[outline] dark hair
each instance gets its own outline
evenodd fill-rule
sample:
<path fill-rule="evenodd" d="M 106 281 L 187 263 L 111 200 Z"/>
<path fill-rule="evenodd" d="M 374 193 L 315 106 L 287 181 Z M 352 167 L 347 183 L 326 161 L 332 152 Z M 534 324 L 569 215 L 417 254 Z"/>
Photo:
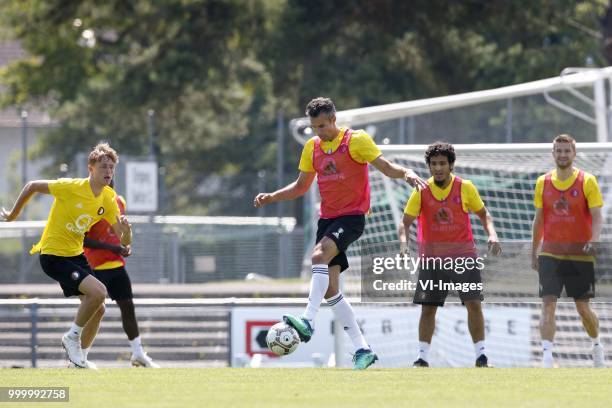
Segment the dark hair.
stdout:
<path fill-rule="evenodd" d="M 335 115 L 336 111 L 335 105 L 331 99 L 323 97 L 317 97 L 309 102 L 305 110 L 305 114 L 310 117 L 318 117 L 322 113 L 331 116 Z"/>
<path fill-rule="evenodd" d="M 431 157 L 435 156 L 440 155 L 446 156 L 448 160 L 451 165 L 455 162 L 456 156 L 454 148 L 452 144 L 444 142 L 438 141 L 429 146 L 425 153 L 425 160 L 428 166 L 430 165 Z"/>

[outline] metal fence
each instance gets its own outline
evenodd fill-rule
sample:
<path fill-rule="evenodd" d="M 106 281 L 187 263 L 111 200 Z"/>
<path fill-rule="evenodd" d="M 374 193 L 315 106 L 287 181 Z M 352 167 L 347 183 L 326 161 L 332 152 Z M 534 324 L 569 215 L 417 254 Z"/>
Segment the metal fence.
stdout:
<path fill-rule="evenodd" d="M 253 273 L 273 278 L 287 278 L 298 277 L 301 271 L 304 248 L 304 232 L 302 228 L 295 228 L 295 218 L 233 217 L 195 217 L 173 216 L 160 217 L 132 216 L 131 220 L 133 227 L 133 253 L 127 260 L 127 268 L 134 283 L 202 283 L 226 280 L 244 279 L 248 274 Z M 28 256 L 29 248 L 39 240 L 45 222 L 31 221 L 30 222 L 0 223 L 0 283 L 49 283 L 49 278 L 42 272 L 37 256 Z"/>

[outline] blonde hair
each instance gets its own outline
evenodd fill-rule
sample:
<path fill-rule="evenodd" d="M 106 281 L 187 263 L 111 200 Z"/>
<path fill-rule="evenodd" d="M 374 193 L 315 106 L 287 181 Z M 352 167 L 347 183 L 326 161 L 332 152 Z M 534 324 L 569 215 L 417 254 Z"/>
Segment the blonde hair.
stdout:
<path fill-rule="evenodd" d="M 576 145 L 575 140 L 571 135 L 567 134 L 560 134 L 554 138 L 553 143 L 570 143 L 574 152 L 576 151 Z"/>
<path fill-rule="evenodd" d="M 98 143 L 94 148 L 89 155 L 88 160 L 88 165 L 93 165 L 98 162 L 104 157 L 106 157 L 112 161 L 116 164 L 119 162 L 118 155 L 114 149 L 110 147 L 109 143 Z"/>

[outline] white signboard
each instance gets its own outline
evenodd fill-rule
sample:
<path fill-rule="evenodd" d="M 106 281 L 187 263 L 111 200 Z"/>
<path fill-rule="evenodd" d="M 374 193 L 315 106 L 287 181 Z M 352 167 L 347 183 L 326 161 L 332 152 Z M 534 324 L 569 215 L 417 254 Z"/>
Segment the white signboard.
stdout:
<path fill-rule="evenodd" d="M 126 202 L 128 211 L 133 212 L 156 212 L 158 208 L 158 167 L 156 162 L 126 162 Z"/>
<path fill-rule="evenodd" d="M 262 365 L 288 365 L 301 366 L 313 364 L 313 354 L 318 354 L 323 362 L 327 362 L 334 349 L 331 308 L 322 307 L 316 319 L 314 336 L 308 343 L 300 345 L 293 354 L 279 358 L 270 354 L 265 345 L 265 337 L 268 327 L 281 320 L 283 314 L 288 313 L 300 315 L 304 308 L 286 307 L 237 307 L 232 310 L 231 335 L 231 348 L 233 365 L 237 356 L 264 355 Z M 416 358 L 418 349 L 418 327 L 420 307 L 376 307 L 355 305 L 357 320 L 368 342 L 380 358 L 375 367 L 410 367 Z M 531 367 L 531 313 L 528 308 L 489 306 L 485 303 L 483 307 L 485 319 L 486 352 L 490 363 L 497 367 Z M 450 304 L 438 310 L 435 331 L 430 351 L 430 363 L 432 367 L 473 367 L 475 361 L 474 348 L 467 326 L 467 312 L 465 307 Z M 342 361 L 344 366 L 351 366 L 350 354 L 355 350 L 347 336 L 343 334 L 342 356 L 336 361 Z"/>

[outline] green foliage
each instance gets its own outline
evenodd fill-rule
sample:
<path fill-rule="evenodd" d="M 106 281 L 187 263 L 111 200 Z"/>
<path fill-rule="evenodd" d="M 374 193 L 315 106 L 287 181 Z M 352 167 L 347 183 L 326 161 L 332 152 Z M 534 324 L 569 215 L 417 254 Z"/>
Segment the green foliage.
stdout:
<path fill-rule="evenodd" d="M 282 108 L 287 118 L 302 115 L 304 105 L 314 96 L 327 95 L 334 98 L 339 110 L 489 88 L 553 76 L 566 66 L 583 66 L 588 57 L 601 66 L 606 63 L 600 53 L 599 19 L 606 11 L 605 2 L 558 0 L 539 1 L 466 1 L 334 0 L 166 0 L 158 2 L 114 0 L 96 2 L 89 0 L 0 0 L 2 34 L 18 38 L 28 55 L 0 72 L 5 91 L 0 97 L 3 106 L 38 105 L 51 113 L 60 123 L 45 140 L 41 153 L 53 156 L 55 163 L 70 162 L 77 152 L 84 151 L 101 139 L 109 140 L 122 154 L 137 155 L 148 154 L 147 111 L 156 111 L 157 152 L 164 169 L 168 195 L 165 213 L 255 214 L 250 204 L 258 184 L 257 171 L 266 169 L 268 175 L 274 174 L 276 111 Z M 287 136 L 285 180 L 294 177 L 300 150 Z M 504 107 L 490 117 L 481 119 L 484 124 L 503 121 Z M 268 188 L 276 187 L 268 176 Z"/>

